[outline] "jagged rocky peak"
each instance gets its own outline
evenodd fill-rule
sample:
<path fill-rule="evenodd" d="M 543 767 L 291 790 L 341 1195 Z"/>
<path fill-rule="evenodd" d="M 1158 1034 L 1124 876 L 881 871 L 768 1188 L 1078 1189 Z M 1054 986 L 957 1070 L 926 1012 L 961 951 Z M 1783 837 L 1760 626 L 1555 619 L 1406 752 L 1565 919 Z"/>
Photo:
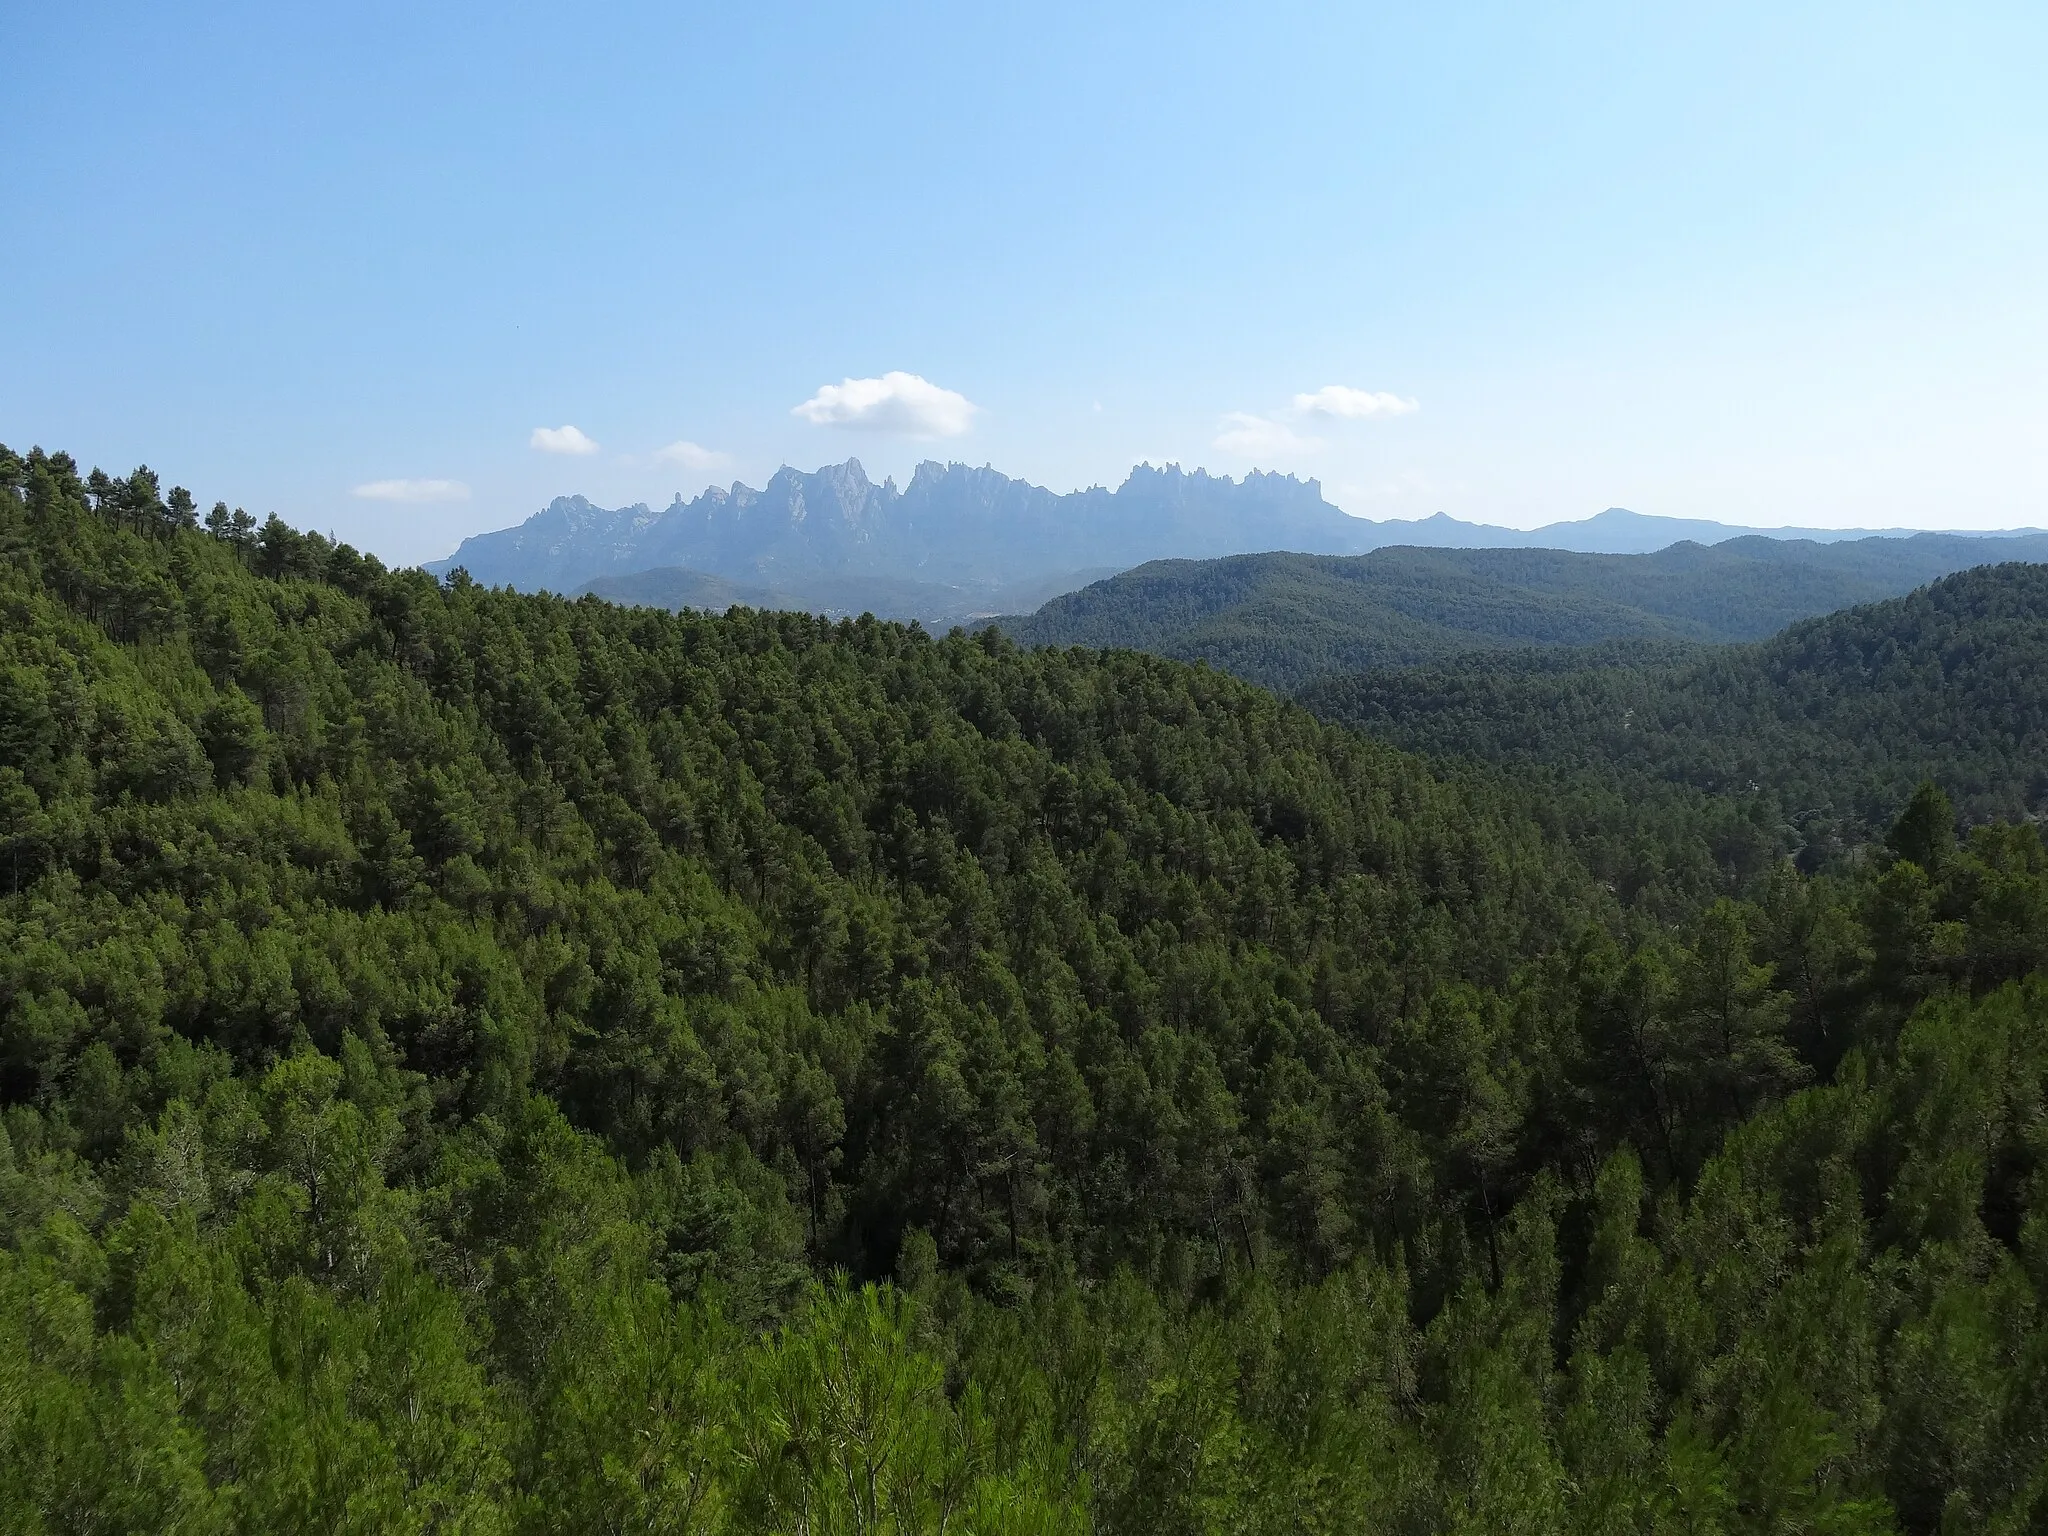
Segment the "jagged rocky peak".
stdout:
<path fill-rule="evenodd" d="M 1135 465 L 1118 492 L 1135 494 L 1221 491 L 1276 492 L 1292 497 L 1321 501 L 1321 485 L 1317 479 L 1302 480 L 1290 473 L 1251 470 L 1239 481 L 1226 474 L 1212 474 L 1200 466 L 1189 472 L 1173 461 L 1157 467 L 1148 462 Z"/>
<path fill-rule="evenodd" d="M 810 475 L 798 475 L 799 480 L 830 489 L 848 504 L 857 504 L 865 501 L 870 493 L 877 489 L 868 477 L 864 467 L 858 458 L 850 458 L 843 463 L 823 466 Z"/>
<path fill-rule="evenodd" d="M 1007 499 L 1052 497 L 1052 493 L 1021 479 L 1012 478 L 987 465 L 976 467 L 956 461 L 943 463 L 927 459 L 917 465 L 903 496 L 924 506 L 938 503 L 957 502 L 961 511 L 970 508 L 987 508 Z"/>
<path fill-rule="evenodd" d="M 747 584 L 787 581 L 797 573 L 848 572 L 915 580 L 987 583 L 1122 567 L 1165 556 L 1231 553 L 1282 545 L 1348 553 L 1356 541 L 1343 514 L 1322 504 L 1318 487 L 1280 475 L 1250 477 L 1243 483 L 1174 465 L 1135 468 L 1118 497 L 1102 491 L 1060 494 L 984 466 L 927 460 L 917 465 L 903 489 L 892 478 L 875 485 L 858 457 L 807 472 L 785 464 L 757 491 L 738 481 L 649 513 L 644 507 L 607 512 L 580 498 L 564 498 L 544 517 L 465 541 L 459 560 L 492 580 L 567 591 L 598 575 L 675 566 Z"/>
<path fill-rule="evenodd" d="M 564 523 L 573 528 L 582 528 L 650 515 L 646 503 L 636 503 L 628 507 L 609 509 L 597 506 L 580 494 L 556 498 L 530 521 L 543 525 L 548 522 Z"/>
<path fill-rule="evenodd" d="M 1314 477 L 1302 479 L 1293 474 L 1254 469 L 1245 476 L 1243 483 L 1247 488 L 1255 485 L 1271 489 L 1285 489 L 1298 492 L 1305 492 L 1320 499 L 1322 490 L 1320 480 Z"/>

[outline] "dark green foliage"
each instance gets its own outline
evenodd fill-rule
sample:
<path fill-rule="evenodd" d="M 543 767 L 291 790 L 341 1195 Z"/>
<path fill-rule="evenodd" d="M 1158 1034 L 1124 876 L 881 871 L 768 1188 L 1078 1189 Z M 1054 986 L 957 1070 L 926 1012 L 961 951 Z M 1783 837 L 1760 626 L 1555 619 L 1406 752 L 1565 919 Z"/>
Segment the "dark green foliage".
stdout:
<path fill-rule="evenodd" d="M 1055 596 L 1111 573 L 1114 568 L 1055 572 L 990 583 L 952 585 L 874 573 L 819 571 L 780 572 L 769 582 L 738 582 L 679 566 L 665 566 L 597 577 L 576 588 L 621 604 L 721 612 L 735 605 L 816 613 L 834 617 L 867 614 L 946 627 L 999 612 L 1028 610 Z"/>
<path fill-rule="evenodd" d="M 1508 770 L 1519 785 L 1544 785 L 1551 818 L 1624 893 L 1652 885 L 1681 889 L 1740 886 L 1779 853 L 1795 853 L 1809 870 L 1835 866 L 1883 838 L 1909 799 L 1913 804 L 1890 846 L 1904 857 L 1938 859 L 1958 815 L 1965 822 L 2038 817 L 2048 806 L 2048 565 L 2004 565 L 1963 572 L 1904 597 L 1804 622 L 1759 645 L 1717 649 L 1681 662 L 1645 663 L 1622 652 L 1525 654 L 1325 680 L 1298 695 L 1316 713 L 1442 760 L 1479 760 Z"/>
<path fill-rule="evenodd" d="M 1955 812 L 1947 795 L 1931 780 L 1922 783 L 1892 828 L 1886 840 L 1887 847 L 1898 858 L 1912 862 L 1929 874 L 1939 874 L 1945 867 L 1955 843 Z"/>
<path fill-rule="evenodd" d="M 284 526 L 153 524 L 138 484 L 0 453 L 0 948 L 0 1529 L 990 1531 L 2038 1529 L 2048 1517 L 2048 982 L 2048 853 L 2030 824 L 1952 826 L 1933 797 L 1897 796 L 1894 851 L 1813 879 L 1767 858 L 1738 899 L 1661 903 L 1613 892 L 1519 794 L 1478 776 L 1454 782 L 1225 676 L 1136 655 L 1018 650 L 1005 639 L 782 615 L 679 616 L 433 582 Z"/>
<path fill-rule="evenodd" d="M 1156 562 L 1054 600 L 1029 616 L 999 621 L 1023 643 L 1130 647 L 1211 665 L 1277 689 L 1293 689 L 1322 677 L 1535 646 L 1583 646 L 1627 640 L 1612 651 L 1635 666 L 1659 655 L 1682 661 L 1701 643 L 1758 640 L 1799 619 L 1907 591 L 1937 577 L 1986 562 L 2048 559 L 2048 537 L 1981 538 L 1927 534 L 1827 544 L 1749 536 L 1708 547 L 1685 542 L 1649 555 L 1585 555 L 1551 550 L 1390 548 L 1355 557 L 1277 554 Z"/>

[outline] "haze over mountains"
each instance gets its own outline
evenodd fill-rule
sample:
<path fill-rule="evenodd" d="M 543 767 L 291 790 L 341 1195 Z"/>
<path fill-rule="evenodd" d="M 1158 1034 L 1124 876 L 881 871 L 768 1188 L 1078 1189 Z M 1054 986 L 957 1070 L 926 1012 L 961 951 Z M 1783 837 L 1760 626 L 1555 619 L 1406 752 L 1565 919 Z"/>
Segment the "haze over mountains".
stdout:
<path fill-rule="evenodd" d="M 1073 582 L 1168 555 L 1200 558 L 1271 546 L 1346 551 L 1374 547 L 1372 528 L 1324 501 L 1317 482 L 1256 473 L 1241 480 L 1141 466 L 1114 492 L 1100 488 L 1063 496 L 989 469 L 926 461 L 900 490 L 891 479 L 876 485 L 854 459 L 807 474 L 785 466 L 760 491 L 737 483 L 655 511 L 643 504 L 610 511 L 579 497 L 560 498 L 518 527 L 468 539 L 437 571 L 461 566 L 485 584 L 570 591 L 601 578 L 673 567 L 750 586 L 803 595 L 822 582 L 871 581 L 917 584 L 909 593 L 884 585 L 876 595 L 898 613 L 906 600 L 947 605 L 979 596 L 992 611 L 1010 586 L 1068 576 Z"/>
<path fill-rule="evenodd" d="M 1025 608 L 1111 572 L 1162 559 L 1206 559 L 1271 550 L 1352 556 L 1394 545 L 1476 549 L 1550 548 L 1589 553 L 1649 553 L 1686 539 L 1708 545 L 1751 534 L 1831 542 L 1871 536 L 1869 530 L 1753 530 L 1611 509 L 1590 518 L 1527 531 L 1473 524 L 1445 516 L 1377 522 L 1349 515 L 1324 499 L 1319 481 L 1255 472 L 1239 480 L 1174 466 L 1136 466 L 1121 487 L 1060 494 L 984 467 L 924 462 L 904 487 L 871 481 L 857 458 L 808 473 L 784 466 L 759 491 L 739 483 L 655 510 L 644 504 L 606 510 L 579 496 L 561 497 L 517 527 L 471 537 L 450 557 L 428 567 L 439 574 L 461 566 L 483 584 L 570 592 L 587 589 L 619 599 L 674 607 L 709 605 L 728 592 L 709 577 L 742 593 L 732 600 L 892 617 L 954 620 Z M 615 579 L 654 571 L 665 575 L 619 587 Z"/>

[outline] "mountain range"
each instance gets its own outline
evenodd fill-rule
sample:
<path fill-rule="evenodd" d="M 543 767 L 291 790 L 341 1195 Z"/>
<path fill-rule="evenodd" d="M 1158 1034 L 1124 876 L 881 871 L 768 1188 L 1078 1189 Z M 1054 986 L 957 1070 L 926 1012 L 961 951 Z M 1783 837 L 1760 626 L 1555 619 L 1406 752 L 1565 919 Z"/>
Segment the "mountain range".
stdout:
<path fill-rule="evenodd" d="M 572 591 L 604 578 L 671 567 L 805 600 L 823 584 L 916 583 L 911 593 L 884 585 L 875 592 L 887 609 L 992 600 L 1017 583 L 1085 579 L 1168 555 L 1206 557 L 1269 547 L 1345 550 L 1371 547 L 1370 528 L 1324 500 L 1317 482 L 1257 472 L 1239 480 L 1141 465 L 1115 492 L 1102 488 L 1062 495 L 983 467 L 925 462 L 900 490 L 892 479 L 875 484 L 855 458 L 808 474 L 785 466 L 758 491 L 739 482 L 654 511 L 644 504 L 604 510 L 580 496 L 560 498 L 518 527 L 469 538 L 436 572 L 462 567 L 484 584 Z"/>
<path fill-rule="evenodd" d="M 1024 590 L 1052 596 L 1111 572 L 1162 559 L 1202 559 L 1275 550 L 1351 556 L 1394 545 L 1452 548 L 1553 548 L 1588 553 L 1648 553 L 1684 540 L 1708 545 L 1767 532 L 1611 509 L 1583 520 L 1524 531 L 1465 522 L 1439 514 L 1426 519 L 1375 521 L 1351 516 L 1325 499 L 1319 481 L 1257 471 L 1237 480 L 1177 466 L 1138 465 L 1120 486 L 1060 494 L 985 467 L 922 462 L 905 486 L 871 480 L 857 458 L 808 473 L 784 466 L 759 491 L 738 482 L 656 510 L 643 503 L 607 510 L 580 496 L 560 497 L 518 526 L 467 538 L 453 555 L 427 567 L 438 574 L 460 567 L 480 582 L 529 590 L 582 591 L 665 606 L 697 606 L 689 597 L 714 592 L 698 579 L 713 578 L 771 598 L 775 605 L 906 618 L 957 620 L 1019 609 Z M 1871 530 L 1785 530 L 1768 535 L 1830 542 L 1871 536 Z M 661 581 L 623 590 L 609 584 L 621 576 L 669 572 Z"/>

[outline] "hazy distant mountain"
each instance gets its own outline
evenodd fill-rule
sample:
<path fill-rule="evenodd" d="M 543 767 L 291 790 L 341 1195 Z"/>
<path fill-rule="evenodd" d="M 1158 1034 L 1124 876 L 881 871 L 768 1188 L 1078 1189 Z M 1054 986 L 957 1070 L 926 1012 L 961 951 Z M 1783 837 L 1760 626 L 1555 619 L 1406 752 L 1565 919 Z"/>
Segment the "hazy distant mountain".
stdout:
<path fill-rule="evenodd" d="M 1199 559 L 1267 551 L 1353 555 L 1400 543 L 1452 548 L 1554 548 L 1603 553 L 1649 552 L 1684 539 L 1711 544 L 1757 531 L 1609 510 L 1589 519 L 1526 532 L 1467 523 L 1441 515 L 1421 520 L 1375 522 L 1350 516 L 1324 499 L 1318 481 L 1254 472 L 1240 480 L 1172 467 L 1137 466 L 1121 487 L 1059 494 L 983 467 L 923 462 L 905 487 L 870 481 L 857 459 L 807 473 L 785 466 L 759 491 L 739 483 L 655 510 L 644 504 L 605 510 L 578 496 L 560 498 L 517 527 L 471 537 L 434 571 L 463 567 L 485 584 L 572 592 L 602 578 L 669 567 L 765 591 L 805 594 L 824 578 L 866 578 L 956 590 L 961 614 L 1020 604 L 995 601 L 1003 590 L 1087 570 L 1122 569 L 1163 558 Z M 1808 531 L 1818 541 L 1854 537 L 1853 533 Z"/>
<path fill-rule="evenodd" d="M 1744 537 L 1826 544 L 1913 537 L 1921 530 L 1889 529 L 1750 528 L 1703 520 L 1648 515 L 1615 506 L 1584 519 L 1552 523 L 1529 531 L 1463 522 L 1443 514 L 1408 522 L 1390 521 L 1365 525 L 1376 531 L 1372 549 L 1404 544 L 1427 548 L 1497 548 L 1550 549 L 1589 554 L 1650 554 L 1686 542 L 1710 547 Z M 2040 534 L 2039 528 L 1991 532 L 1957 531 L 1942 536 L 1973 539 Z"/>
<path fill-rule="evenodd" d="M 1118 569 L 1167 555 L 1207 556 L 1270 547 L 1352 551 L 1374 545 L 1373 525 L 1350 517 L 1324 500 L 1317 482 L 1255 473 L 1241 480 L 1141 466 L 1120 487 L 1060 495 L 984 468 L 924 462 L 901 491 L 892 481 L 872 483 L 856 459 L 809 474 L 784 467 L 759 491 L 738 483 L 654 511 L 643 504 L 616 510 L 597 508 L 582 497 L 561 498 L 517 528 L 471 537 L 435 571 L 461 566 L 484 583 L 569 591 L 604 576 L 672 566 L 755 586 L 776 587 L 825 575 L 877 576 L 994 592 L 1017 582 L 1087 569 Z"/>

